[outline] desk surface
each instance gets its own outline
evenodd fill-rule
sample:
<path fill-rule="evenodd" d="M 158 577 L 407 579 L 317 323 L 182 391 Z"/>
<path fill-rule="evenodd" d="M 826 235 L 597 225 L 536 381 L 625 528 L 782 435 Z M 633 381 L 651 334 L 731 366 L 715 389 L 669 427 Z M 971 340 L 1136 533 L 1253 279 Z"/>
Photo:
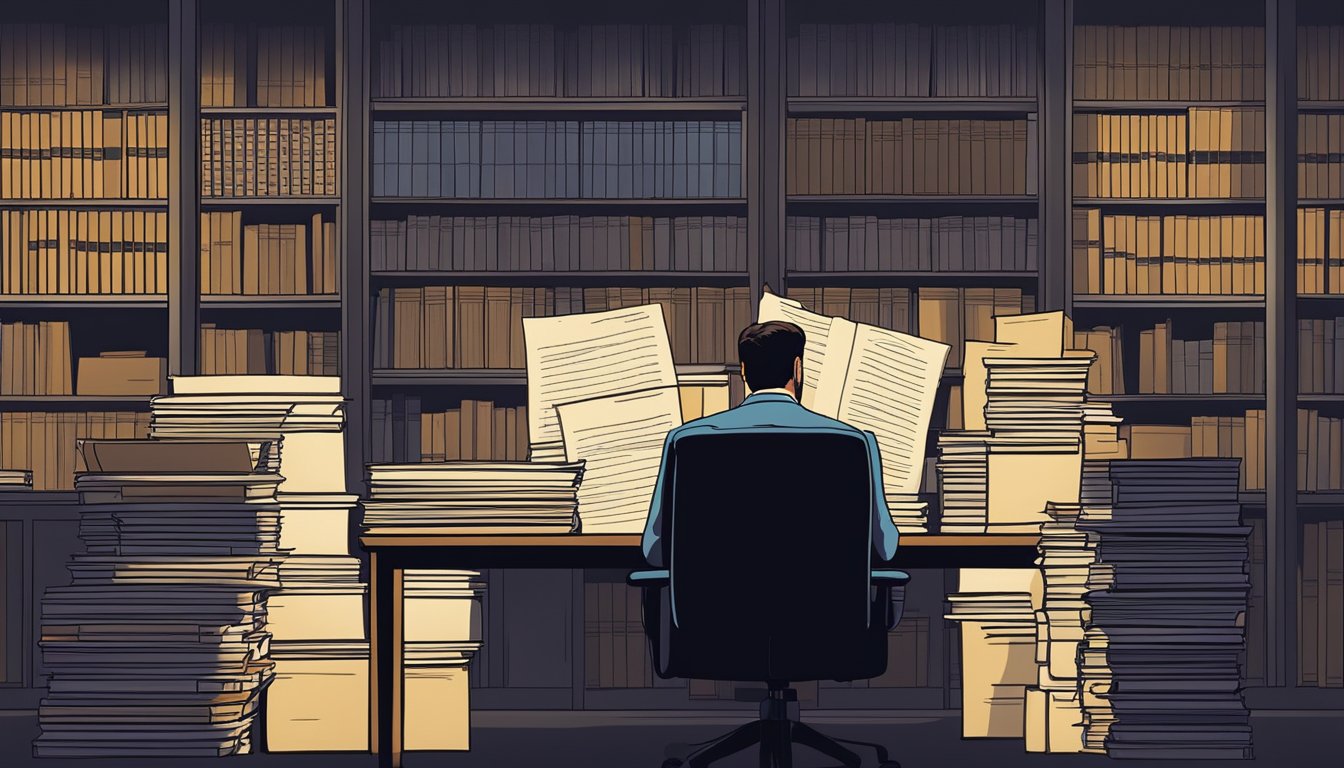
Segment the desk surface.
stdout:
<path fill-rule="evenodd" d="M 360 540 L 366 549 L 375 549 L 405 547 L 572 547 L 639 548 L 642 542 L 642 535 L 635 533 L 607 534 L 483 534 L 455 533 L 451 534 L 420 535 L 376 534 L 362 536 Z M 1036 547 L 1040 537 L 1035 534 L 901 534 L 899 541 L 899 547 Z"/>
<path fill-rule="evenodd" d="M 386 563 L 398 568 L 613 568 L 638 568 L 644 565 L 640 534 L 514 534 L 510 535 L 456 533 L 433 535 L 372 534 L 360 538 L 362 546 Z M 897 554 L 890 565 L 902 567 L 1025 567 L 1034 563 L 1039 536 L 1035 534 L 906 534 L 901 536 Z"/>

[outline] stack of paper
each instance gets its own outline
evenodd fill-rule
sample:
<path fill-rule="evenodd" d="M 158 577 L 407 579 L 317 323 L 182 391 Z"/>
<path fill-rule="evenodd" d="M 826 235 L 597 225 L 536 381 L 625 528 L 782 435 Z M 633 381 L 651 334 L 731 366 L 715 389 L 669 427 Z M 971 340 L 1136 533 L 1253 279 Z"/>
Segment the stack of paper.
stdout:
<path fill-rule="evenodd" d="M 937 444 L 938 454 L 936 467 L 938 476 L 941 507 L 941 533 L 984 533 L 986 529 L 986 512 L 988 504 L 988 449 L 991 436 L 987 431 L 957 431 L 940 433 Z"/>
<path fill-rule="evenodd" d="M 584 532 L 640 532 L 646 521 L 668 431 L 682 424 L 681 397 L 661 305 L 653 304 L 602 312 L 523 319 L 528 376 L 529 460 L 536 462 L 585 462 L 585 473 L 579 499 L 579 515 Z"/>
<path fill-rule="evenodd" d="M 888 510 L 895 525 L 901 533 L 928 533 L 928 502 L 918 497 L 903 495 L 888 495 L 886 499 Z"/>
<path fill-rule="evenodd" d="M 147 441 L 84 441 L 79 448 L 88 471 L 75 477 L 81 497 L 81 537 L 87 549 L 72 559 L 70 586 L 50 588 L 43 599 L 41 645 L 51 681 L 39 714 L 41 733 L 33 748 L 39 757 L 186 757 L 242 754 L 252 750 L 251 728 L 262 690 L 270 678 L 265 593 L 277 586 L 279 508 L 273 497 L 281 478 L 258 469 L 247 444 L 227 442 L 164 444 Z"/>
<path fill-rule="evenodd" d="M 1042 584 L 1040 571 L 1027 569 L 960 569 L 959 592 L 948 596 L 950 610 L 945 619 L 960 623 L 963 738 L 1021 738 L 1024 734 L 1024 699 L 1026 687 L 1036 683 L 1036 618 L 1034 610 L 1042 604 Z"/>
<path fill-rule="evenodd" d="M 31 491 L 33 486 L 32 471 L 24 469 L 0 469 L 0 493 L 5 493 L 19 491 Z"/>
<path fill-rule="evenodd" d="M 369 466 L 369 497 L 364 503 L 363 531 L 370 534 L 517 533 L 572 533 L 578 525 L 578 488 L 585 471 L 582 463 L 497 462 L 451 462 L 408 464 L 377 464 Z"/>
<path fill-rule="evenodd" d="M 1079 505 L 1050 503 L 1046 511 L 1051 520 L 1041 527 L 1038 563 L 1041 567 L 1044 585 L 1043 607 L 1037 614 L 1037 660 L 1039 664 L 1036 686 L 1028 689 L 1026 696 L 1026 747 L 1031 752 L 1074 753 L 1083 751 L 1082 723 L 1077 656 L 1083 637 L 1085 602 L 1089 569 L 1095 558 L 1095 536 L 1074 527 L 1080 512 Z M 1090 461 L 1083 472 L 1095 471 Z"/>
<path fill-rule="evenodd" d="M 1241 620 L 1248 608 L 1248 528 L 1241 526 L 1238 498 L 1238 460 L 1176 459 L 1109 462 L 1110 504 L 1083 505 L 1076 527 L 1096 536 L 1096 561 L 1090 569 L 1085 600 L 1090 613 L 1081 654 L 1081 690 L 1085 747 L 1117 757 L 1238 759 L 1251 757 L 1251 733 L 1247 711 L 1240 692 L 1240 656 L 1245 641 Z M 1089 497 L 1101 500 L 1100 483 L 1092 482 Z"/>
<path fill-rule="evenodd" d="M 1077 503 L 1082 460 L 1084 399 L 1088 370 L 1096 356 L 1094 352 L 1066 350 L 1062 358 L 985 358 L 987 377 L 985 424 L 993 436 L 989 447 L 987 529 L 991 532 L 1035 532 L 1046 519 L 1043 511 L 1047 502 Z"/>
<path fill-rule="evenodd" d="M 151 437 L 165 440 L 222 436 L 252 441 L 275 440 L 272 462 L 284 478 L 277 495 L 282 514 L 280 544 L 287 557 L 280 570 L 281 590 L 271 597 L 269 625 L 274 637 L 271 650 L 276 666 L 276 680 L 266 693 L 267 748 L 272 751 L 359 750 L 367 748 L 367 728 L 359 727 L 358 713 L 367 710 L 367 696 L 351 676 L 367 681 L 368 646 L 364 628 L 366 585 L 360 581 L 359 561 L 349 554 L 349 520 L 358 498 L 345 492 L 344 405 L 338 377 L 300 376 L 203 376 L 172 378 L 173 394 L 151 400 Z"/>
<path fill-rule="evenodd" d="M 759 306 L 758 317 L 761 322 L 776 320 L 795 323 L 804 330 L 807 339 L 803 357 L 804 375 L 801 403 L 812 410 L 873 433 L 879 446 L 884 489 L 898 529 L 913 532 L 927 530 L 927 504 L 921 509 L 905 502 L 920 493 L 928 431 L 938 385 L 950 346 L 945 344 L 870 325 L 810 312 L 799 303 L 765 292 Z"/>
<path fill-rule="evenodd" d="M 430 571 L 408 571 L 405 575 L 405 693 L 406 699 L 405 748 L 416 750 L 465 750 L 469 748 L 469 682 L 467 666 L 481 645 L 482 595 L 486 586 L 477 571 L 434 570 Z"/>

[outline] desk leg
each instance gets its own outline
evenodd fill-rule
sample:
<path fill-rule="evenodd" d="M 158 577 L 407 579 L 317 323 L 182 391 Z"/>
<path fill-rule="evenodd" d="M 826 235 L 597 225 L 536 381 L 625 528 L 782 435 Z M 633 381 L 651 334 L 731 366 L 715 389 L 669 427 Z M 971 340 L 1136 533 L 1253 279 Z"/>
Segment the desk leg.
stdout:
<path fill-rule="evenodd" d="M 372 715 L 371 747 L 378 753 L 380 768 L 400 768 L 402 760 L 403 731 L 402 722 L 404 699 L 404 636 L 403 597 L 404 572 L 383 556 L 373 553 L 371 566 L 373 627 L 371 657 L 374 661 L 371 678 L 372 688 L 376 693 Z"/>

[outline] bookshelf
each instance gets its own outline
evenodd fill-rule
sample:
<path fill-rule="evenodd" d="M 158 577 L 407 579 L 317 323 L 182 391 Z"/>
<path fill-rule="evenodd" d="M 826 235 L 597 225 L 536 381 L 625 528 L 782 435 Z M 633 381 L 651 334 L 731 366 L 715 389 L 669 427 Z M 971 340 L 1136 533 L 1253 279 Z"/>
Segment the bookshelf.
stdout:
<path fill-rule="evenodd" d="M 154 0 L 119 5 L 116 16 L 90 0 L 58 0 L 39 9 L 0 11 L 0 24 L 76 24 L 81 31 L 154 25 L 165 76 L 148 89 L 76 87 L 72 103 L 15 103 L 11 60 L 0 54 L 0 112 L 167 118 L 160 145 L 120 157 L 166 163 L 161 195 L 90 189 L 52 197 L 0 194 L 0 233 L 12 216 L 70 210 L 90 221 L 117 211 L 163 217 L 153 252 L 167 263 L 163 289 L 131 294 L 0 293 L 0 323 L 69 323 L 70 394 L 0 394 L 0 414 L 145 416 L 147 395 L 79 395 L 77 358 L 133 348 L 167 360 L 169 374 L 209 371 L 222 347 L 272 368 L 282 359 L 296 365 L 302 333 L 322 370 L 339 372 L 349 401 L 347 479 L 358 489 L 374 449 L 375 403 L 411 403 L 438 419 L 470 402 L 506 412 L 526 404 L 525 373 L 513 365 L 376 365 L 379 292 L 476 289 L 546 291 L 609 298 L 667 290 L 713 297 L 740 290 L 749 309 L 764 285 L 849 315 L 920 332 L 922 317 L 959 342 L 971 306 L 1067 309 L 1079 330 L 1119 327 L 1121 390 L 1105 396 L 1130 423 L 1170 425 L 1262 414 L 1263 485 L 1242 492 L 1246 517 L 1257 528 L 1256 661 L 1249 665 L 1252 704 L 1275 707 L 1344 705 L 1338 691 L 1302 681 L 1297 572 L 1307 524 L 1330 523 L 1344 515 L 1344 490 L 1298 488 L 1298 408 L 1344 419 L 1344 393 L 1307 382 L 1300 322 L 1344 318 L 1343 278 L 1329 268 L 1343 244 L 1344 189 L 1332 188 L 1332 131 L 1344 112 L 1339 82 L 1309 80 L 1344 57 L 1344 39 L 1305 31 L 1344 27 L 1344 14 L 1324 0 L 1238 0 L 1211 21 L 1196 8 L 1144 0 L 1117 5 L 1096 0 L 961 0 L 935 8 L 872 9 L 870 3 L 761 0 L 552 7 L 537 0 L 421 7 L 411 2 Z M 732 707 L 730 688 L 589 685 L 585 660 L 557 649 L 583 647 L 587 590 L 620 574 L 490 572 L 486 646 L 473 671 L 477 707 Z M 1105 220 L 1157 219 L 1159 261 L 1163 219 L 1255 219 L 1242 256 L 1264 260 L 1261 290 L 1106 293 L 1079 283 L 1079 211 L 1095 211 L 1099 236 Z M 388 189 L 381 126 L 401 124 L 576 126 L 578 187 L 548 191 L 543 138 L 541 192 L 468 190 L 419 188 L 413 152 L 411 189 Z M 1240 151 L 1188 146 L 1216 165 L 1251 166 L 1248 189 L 1195 195 L 1161 187 L 1103 191 L 1074 173 L 1081 121 L 1134 116 L 1170 126 L 1225 113 L 1243 116 Z M 647 188 L 583 185 L 584 126 L 667 125 L 736 125 L 728 156 L 732 188 L 679 189 Z M 600 263 L 564 263 L 557 248 L 516 249 L 473 265 L 477 245 L 436 249 L 433 260 L 387 261 L 385 223 L 415 218 L 451 233 L 463 222 L 604 222 L 640 232 L 637 261 L 629 236 Z M 1141 334 L 1169 321 L 1173 342 L 1215 341 L 1215 323 L 1262 323 L 1266 379 L 1256 392 L 1139 392 Z M 844 707 L 944 707 L 956 701 L 955 645 L 941 616 L 956 574 L 918 573 L 911 594 L 910 625 L 893 647 L 925 649 L 925 667 L 875 687 L 819 687 L 815 704 Z M 75 547 L 73 498 L 53 489 L 22 505 L 0 505 L 1 546 L 31 579 L 0 584 L 6 617 L 65 575 L 57 565 Z M 1245 31 L 1209 71 L 1208 91 L 1174 89 L 1170 66 L 1165 91 L 1141 92 L 1138 73 L 1158 79 L 1161 45 L 1125 67 L 1121 45 L 1076 44 L 1076 36 L 1156 28 Z M 316 152 L 304 153 L 304 134 L 323 126 L 325 186 L 300 171 L 282 187 L 278 168 L 224 187 L 225 126 L 242 125 L 241 154 L 272 137 L 278 153 L 284 126 L 298 126 L 299 154 L 317 172 Z M 677 243 L 677 220 L 735 221 L 731 261 L 691 261 L 691 251 L 644 249 L 645 224 Z M 41 676 L 29 622 L 7 623 L 0 702 L 36 702 Z M 919 261 L 921 225 L 952 241 L 956 219 L 968 234 L 948 254 L 982 251 L 998 261 Z M 956 146 L 956 187 L 897 168 L 918 141 L 949 167 Z M 273 241 L 295 283 L 261 291 L 261 243 Z M 988 143 L 1010 147 L 991 187 L 974 172 Z M 1323 189 L 1299 192 L 1297 155 L 1326 164 Z M 1313 286 L 1277 253 L 1319 254 L 1322 279 Z M 721 359 L 679 356 L 685 372 L 732 365 L 725 310 Z M 932 422 L 941 427 L 962 372 L 951 360 Z M 814 143 L 820 172 L 823 134 L 832 140 L 829 180 L 796 162 Z M 296 34 L 297 69 L 264 53 L 284 34 Z M 1323 119 L 1324 152 L 1299 125 L 1299 115 Z M 247 280 L 249 231 L 257 233 L 256 288 Z M 996 248 L 978 248 L 994 225 L 1008 233 Z M 1299 210 L 1312 211 L 1311 238 L 1295 225 Z M 235 281 L 216 286 L 215 263 Z M 639 47 L 619 43 L 639 28 Z M 716 42 L 714 28 L 739 27 Z"/>

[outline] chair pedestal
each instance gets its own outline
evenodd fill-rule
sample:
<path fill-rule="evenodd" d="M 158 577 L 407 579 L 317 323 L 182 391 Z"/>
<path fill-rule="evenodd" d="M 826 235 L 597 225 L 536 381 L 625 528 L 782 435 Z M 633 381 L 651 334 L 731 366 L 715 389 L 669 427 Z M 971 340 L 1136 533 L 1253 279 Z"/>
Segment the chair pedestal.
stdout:
<path fill-rule="evenodd" d="M 760 768 L 792 768 L 792 748 L 795 743 L 809 747 L 837 761 L 846 768 L 861 768 L 862 760 L 858 754 L 842 745 L 840 741 L 824 735 L 799 720 L 799 707 L 796 691 L 783 683 L 771 682 L 766 699 L 761 702 L 759 719 L 746 724 L 694 752 L 684 761 L 675 758 L 664 761 L 663 768 L 676 768 L 684 764 L 694 768 L 705 768 L 722 759 L 754 745 L 759 745 Z M 857 742 L 847 742 L 873 748 L 876 752 L 880 768 L 899 768 L 898 764 L 890 760 L 886 749 L 880 745 Z"/>

